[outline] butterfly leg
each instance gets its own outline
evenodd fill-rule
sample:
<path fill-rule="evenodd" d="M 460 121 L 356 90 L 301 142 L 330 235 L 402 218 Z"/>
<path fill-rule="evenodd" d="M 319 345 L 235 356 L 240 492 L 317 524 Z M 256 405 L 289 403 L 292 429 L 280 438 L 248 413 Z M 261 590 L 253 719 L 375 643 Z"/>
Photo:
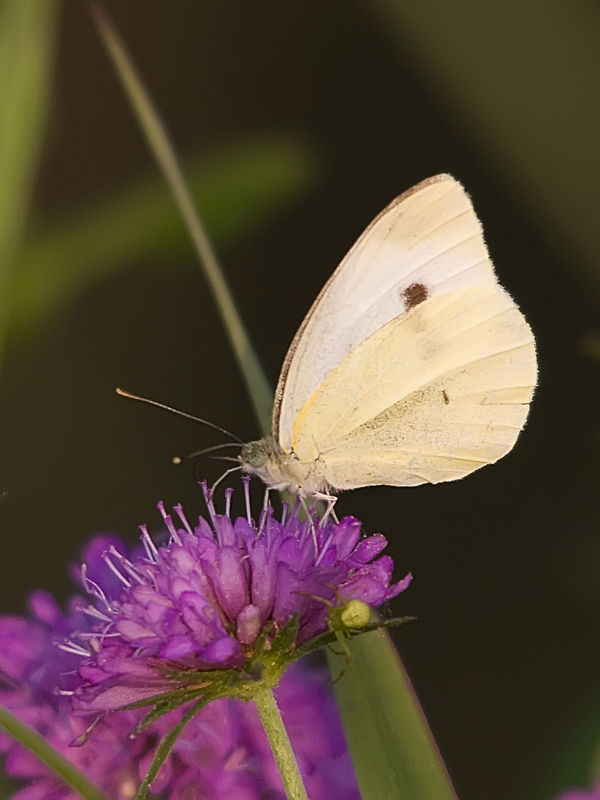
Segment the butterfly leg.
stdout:
<path fill-rule="evenodd" d="M 243 468 L 240 466 L 232 468 L 225 471 L 215 482 L 212 486 L 210 490 L 210 495 L 212 497 L 217 486 L 230 474 L 237 471 L 239 471 Z"/>
<path fill-rule="evenodd" d="M 268 515 L 269 495 L 270 489 L 267 485 L 265 491 L 263 503 L 263 507 L 261 513 L 259 526 L 258 533 L 259 537 L 263 532 L 264 528 Z"/>
<path fill-rule="evenodd" d="M 324 527 L 330 515 L 336 524 L 340 522 L 334 510 L 334 508 L 338 497 L 319 492 L 312 495 L 317 499 L 327 503 L 327 507 L 320 521 L 319 526 Z"/>
<path fill-rule="evenodd" d="M 318 556 L 318 544 L 316 531 L 314 523 L 311 512 L 307 506 L 304 494 L 299 494 L 298 496 L 300 500 L 301 505 L 306 515 L 310 525 L 314 546 L 315 552 L 315 556 Z"/>

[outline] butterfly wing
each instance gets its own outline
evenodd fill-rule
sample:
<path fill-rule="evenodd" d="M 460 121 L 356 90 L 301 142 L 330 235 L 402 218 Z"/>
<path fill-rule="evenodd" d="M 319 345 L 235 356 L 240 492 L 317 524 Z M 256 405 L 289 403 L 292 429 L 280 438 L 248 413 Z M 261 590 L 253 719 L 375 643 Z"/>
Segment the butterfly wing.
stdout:
<path fill-rule="evenodd" d="M 289 349 L 278 384 L 273 414 L 273 434 L 285 451 L 292 450 L 300 462 L 314 467 L 334 488 L 345 489 L 374 484 L 405 485 L 453 480 L 501 457 L 511 449 L 524 424 L 537 376 L 534 338 L 522 314 L 497 281 L 472 204 L 462 186 L 450 176 L 438 174 L 398 197 L 370 224 L 326 284 L 305 319 Z"/>
<path fill-rule="evenodd" d="M 494 287 L 501 293 L 484 242 L 481 227 L 468 196 L 461 185 L 449 175 L 438 175 L 419 184 L 397 198 L 369 225 L 325 285 L 303 322 L 288 351 L 277 386 L 272 421 L 272 434 L 287 452 L 291 448 L 296 420 L 312 394 L 331 371 L 352 351 L 375 332 L 425 298 L 430 299 L 460 289 L 472 287 Z M 406 341 L 403 347 L 410 347 L 410 341 Z"/>
<path fill-rule="evenodd" d="M 349 489 L 367 485 L 416 485 L 457 479 L 504 456 L 513 446 L 525 422 L 537 373 L 534 342 L 529 326 L 508 295 L 493 286 L 463 289 L 428 299 L 378 329 L 357 346 L 331 370 L 304 405 L 293 428 L 292 446 L 300 462 L 317 463 L 319 471 L 335 489 Z"/>

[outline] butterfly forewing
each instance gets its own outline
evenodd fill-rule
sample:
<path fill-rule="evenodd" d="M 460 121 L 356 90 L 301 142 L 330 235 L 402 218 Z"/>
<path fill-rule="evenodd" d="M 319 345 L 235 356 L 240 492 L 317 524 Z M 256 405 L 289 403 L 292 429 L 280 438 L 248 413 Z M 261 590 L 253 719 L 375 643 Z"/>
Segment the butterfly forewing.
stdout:
<path fill-rule="evenodd" d="M 473 286 L 496 286 L 500 290 L 483 239 L 481 227 L 468 196 L 460 184 L 448 175 L 439 175 L 425 181 L 394 200 L 369 226 L 346 256 L 325 286 L 306 317 L 288 352 L 278 384 L 273 415 L 273 434 L 285 450 L 291 448 L 294 424 L 309 398 L 332 369 L 370 335 L 423 300 Z"/>

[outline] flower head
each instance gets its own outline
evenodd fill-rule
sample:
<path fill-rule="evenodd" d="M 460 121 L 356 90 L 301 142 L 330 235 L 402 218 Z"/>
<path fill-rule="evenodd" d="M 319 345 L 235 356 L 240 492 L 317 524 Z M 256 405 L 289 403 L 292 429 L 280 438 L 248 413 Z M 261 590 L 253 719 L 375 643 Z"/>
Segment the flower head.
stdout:
<path fill-rule="evenodd" d="M 362 539 L 360 522 L 349 516 L 339 522 L 301 519 L 297 508 L 278 521 L 269 505 L 257 527 L 252 520 L 246 491 L 247 516 L 232 519 L 229 513 L 231 493 L 227 493 L 226 513 L 218 515 L 209 492 L 204 489 L 210 520 L 200 517 L 192 527 L 180 506 L 175 507 L 175 518 L 158 505 L 171 538 L 166 546 L 156 548 L 144 526 L 141 531 L 144 551 L 131 559 L 113 545 L 104 554 L 104 562 L 110 569 L 111 585 L 96 577 L 89 565 L 83 569 L 83 584 L 95 601 L 87 610 L 93 621 L 91 628 L 72 635 L 70 649 L 84 657 L 79 669 L 81 683 L 75 693 L 74 706 L 80 714 L 109 711 L 168 692 L 190 680 L 197 685 L 203 671 L 225 670 L 256 675 L 256 668 L 272 667 L 275 683 L 300 646 L 328 631 L 331 605 L 356 599 L 375 607 L 397 595 L 410 583 L 410 576 L 391 586 L 392 558 L 379 555 L 387 542 L 381 534 Z"/>
<path fill-rule="evenodd" d="M 87 721 L 71 714 L 71 692 L 80 681 L 76 672 L 81 656 L 55 647 L 75 626 L 83 633 L 87 621 L 81 610 L 82 598 L 73 598 L 65 615 L 51 596 L 37 591 L 30 599 L 32 619 L 10 616 L 0 617 L 0 702 L 23 721 L 31 725 L 111 799 L 131 800 L 146 771 L 157 743 L 183 717 L 182 708 L 175 709 L 133 738 L 129 736 L 143 716 L 143 710 L 126 710 L 103 716 L 86 735 Z M 267 796 L 277 800 L 285 797 L 270 749 L 253 704 L 222 698 L 206 706 L 188 723 L 152 785 L 152 792 L 166 800 L 258 800 Z M 295 663 L 275 691 L 312 800 L 360 800 L 352 766 L 327 676 L 320 670 L 309 670 Z M 0 733 L 0 752 L 5 753 L 7 773 L 25 783 L 12 800 L 75 800 L 79 797 L 20 745 Z M 86 556 L 90 571 L 105 588 L 117 581 L 99 555 L 109 547 L 126 554 L 125 546 L 113 537 L 97 537 L 87 549 Z"/>

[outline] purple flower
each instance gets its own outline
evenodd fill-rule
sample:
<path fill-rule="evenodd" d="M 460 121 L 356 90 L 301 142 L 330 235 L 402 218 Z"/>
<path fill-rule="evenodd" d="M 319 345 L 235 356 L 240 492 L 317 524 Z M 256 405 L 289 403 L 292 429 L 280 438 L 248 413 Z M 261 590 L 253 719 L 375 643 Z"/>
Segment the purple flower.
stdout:
<path fill-rule="evenodd" d="M 267 652 L 275 644 L 277 635 L 296 615 L 298 626 L 294 640 L 288 644 L 289 660 L 277 665 L 274 686 L 297 648 L 329 629 L 330 607 L 355 598 L 373 607 L 387 601 L 409 585 L 410 576 L 391 586 L 392 558 L 379 555 L 387 541 L 379 534 L 361 540 L 361 524 L 350 516 L 339 521 L 300 520 L 297 508 L 278 522 L 270 506 L 257 527 L 252 521 L 246 491 L 246 516 L 232 520 L 229 513 L 218 515 L 206 491 L 210 522 L 201 517 L 193 528 L 179 505 L 174 518 L 158 505 L 171 538 L 166 546 L 156 548 L 144 526 L 141 535 L 145 552 L 130 559 L 112 544 L 104 554 L 104 566 L 110 567 L 110 584 L 96 562 L 84 568 L 82 581 L 95 603 L 87 609 L 93 624 L 71 634 L 71 651 L 84 657 L 79 666 L 80 684 L 75 691 L 74 706 L 78 714 L 101 713 L 170 692 L 189 674 L 198 685 L 198 671 L 216 670 L 256 671 L 256 643 Z M 226 493 L 226 505 L 229 510 L 231 492 Z"/>
<path fill-rule="evenodd" d="M 83 633 L 86 625 L 80 597 L 73 600 L 64 616 L 52 597 L 39 591 L 29 599 L 33 618 L 0 617 L 0 667 L 3 677 L 0 701 L 17 716 L 37 730 L 111 799 L 126 800 L 132 797 L 148 767 L 157 743 L 181 718 L 183 711 L 177 708 L 132 739 L 128 736 L 143 716 L 143 710 L 119 711 L 102 717 L 84 738 L 87 722 L 72 715 L 70 692 L 78 685 L 77 667 L 81 657 L 55 647 L 75 625 Z M 254 705 L 231 699 L 218 699 L 206 706 L 188 723 L 153 784 L 152 791 L 167 800 L 188 800 L 197 796 L 207 800 L 281 800 L 285 795 Z M 359 793 L 327 676 L 294 664 L 275 690 L 311 800 L 359 800 Z M 76 800 L 76 795 L 20 745 L 0 732 L 0 751 L 6 755 L 7 773 L 24 781 L 24 787 L 13 796 L 13 800 Z M 92 572 L 106 570 L 102 582 L 106 587 L 112 580 L 109 570 L 96 558 L 109 545 L 124 553 L 123 545 L 111 537 L 98 537 L 87 549 L 86 558 Z M 83 746 L 72 746 L 74 741 L 85 738 Z"/>

